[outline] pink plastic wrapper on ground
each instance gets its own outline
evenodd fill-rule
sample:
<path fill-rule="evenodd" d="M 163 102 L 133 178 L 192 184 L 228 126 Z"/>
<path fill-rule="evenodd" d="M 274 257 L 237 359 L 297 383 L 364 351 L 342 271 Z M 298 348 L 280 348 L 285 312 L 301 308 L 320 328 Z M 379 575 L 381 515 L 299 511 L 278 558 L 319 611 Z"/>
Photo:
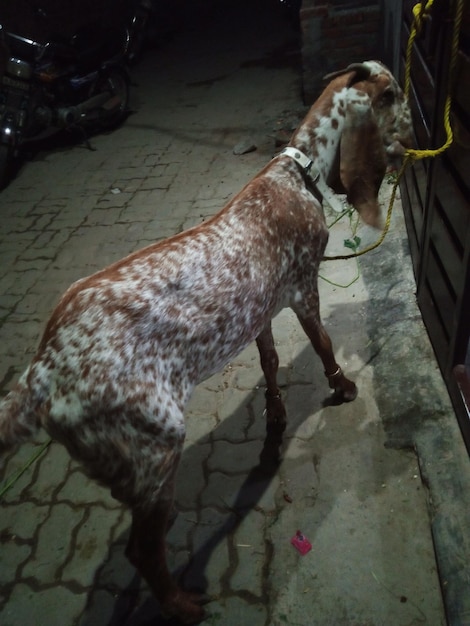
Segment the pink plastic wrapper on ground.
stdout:
<path fill-rule="evenodd" d="M 294 547 L 299 551 L 301 555 L 307 554 L 312 548 L 310 541 L 300 532 L 302 531 L 297 531 L 296 535 L 291 538 L 291 542 Z"/>

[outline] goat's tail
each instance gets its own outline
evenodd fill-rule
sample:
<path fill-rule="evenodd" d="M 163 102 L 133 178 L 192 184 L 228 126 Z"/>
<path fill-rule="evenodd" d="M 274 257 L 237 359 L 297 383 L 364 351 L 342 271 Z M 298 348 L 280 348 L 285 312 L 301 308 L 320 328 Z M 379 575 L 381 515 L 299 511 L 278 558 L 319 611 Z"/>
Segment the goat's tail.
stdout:
<path fill-rule="evenodd" d="M 34 401 L 30 390 L 26 384 L 20 380 L 17 384 L 0 403 L 0 454 L 16 445 L 33 437 L 39 428 L 40 422 L 37 412 L 37 402 Z"/>

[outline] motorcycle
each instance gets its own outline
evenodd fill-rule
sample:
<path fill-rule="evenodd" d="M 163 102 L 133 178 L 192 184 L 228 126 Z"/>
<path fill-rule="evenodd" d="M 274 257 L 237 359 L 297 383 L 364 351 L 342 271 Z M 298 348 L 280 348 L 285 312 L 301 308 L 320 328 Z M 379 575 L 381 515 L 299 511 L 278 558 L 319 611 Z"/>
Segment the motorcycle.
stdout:
<path fill-rule="evenodd" d="M 13 165 L 18 159 L 25 143 L 64 129 L 69 130 L 79 129 L 85 134 L 92 131 L 110 130 L 124 120 L 128 113 L 130 80 L 127 66 L 139 52 L 148 13 L 148 0 L 136 2 L 136 9 L 122 28 L 108 29 L 104 25 L 91 23 L 83 26 L 69 38 L 63 40 L 58 36 L 44 44 L 13 32 L 6 32 L 0 25 L 0 189 L 4 188 L 11 178 Z M 38 18 L 47 19 L 45 12 L 38 8 Z"/>

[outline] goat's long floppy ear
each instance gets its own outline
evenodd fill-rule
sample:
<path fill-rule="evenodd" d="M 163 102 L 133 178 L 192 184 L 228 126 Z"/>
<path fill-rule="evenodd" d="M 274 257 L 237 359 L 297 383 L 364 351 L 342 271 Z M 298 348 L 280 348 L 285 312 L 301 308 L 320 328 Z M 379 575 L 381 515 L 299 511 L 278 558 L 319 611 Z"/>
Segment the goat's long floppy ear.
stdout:
<path fill-rule="evenodd" d="M 359 102 L 351 102 L 347 104 L 345 124 L 340 143 L 340 175 L 341 181 L 347 192 L 347 199 L 359 213 L 364 222 L 375 227 L 380 227 L 380 214 L 378 200 L 378 192 L 386 170 L 386 158 L 382 140 L 369 99 Z"/>
<path fill-rule="evenodd" d="M 371 72 L 370 68 L 366 65 L 361 63 L 354 63 L 341 70 L 330 73 L 324 76 L 323 80 L 331 80 L 338 77 L 346 74 L 351 73 L 351 76 L 348 82 L 347 86 L 350 87 L 355 83 L 363 80 L 367 80 L 370 76 Z"/>

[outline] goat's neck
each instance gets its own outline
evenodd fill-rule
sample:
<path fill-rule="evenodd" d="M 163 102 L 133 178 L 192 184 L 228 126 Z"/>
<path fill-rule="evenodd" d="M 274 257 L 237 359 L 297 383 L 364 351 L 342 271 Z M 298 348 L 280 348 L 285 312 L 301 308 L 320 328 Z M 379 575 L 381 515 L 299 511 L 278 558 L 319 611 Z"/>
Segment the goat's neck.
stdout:
<path fill-rule="evenodd" d="M 314 161 L 314 165 L 326 181 L 329 178 L 335 162 L 341 135 L 344 125 L 344 112 L 347 95 L 347 88 L 331 93 L 324 93 L 311 108 L 302 123 L 294 134 L 289 144 L 301 151 Z"/>

